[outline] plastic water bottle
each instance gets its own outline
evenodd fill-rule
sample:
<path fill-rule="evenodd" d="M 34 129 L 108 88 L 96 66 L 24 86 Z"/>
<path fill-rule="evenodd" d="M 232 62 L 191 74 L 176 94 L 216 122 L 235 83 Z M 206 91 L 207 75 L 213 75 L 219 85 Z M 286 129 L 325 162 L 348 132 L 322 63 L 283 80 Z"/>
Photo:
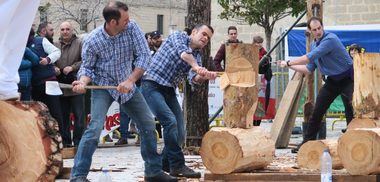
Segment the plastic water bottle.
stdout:
<path fill-rule="evenodd" d="M 102 168 L 102 171 L 100 175 L 99 174 L 98 182 L 112 182 L 112 179 L 110 175 L 109 170 L 107 169 Z"/>
<path fill-rule="evenodd" d="M 321 157 L 321 182 L 332 182 L 332 160 L 328 149 L 325 149 Z"/>

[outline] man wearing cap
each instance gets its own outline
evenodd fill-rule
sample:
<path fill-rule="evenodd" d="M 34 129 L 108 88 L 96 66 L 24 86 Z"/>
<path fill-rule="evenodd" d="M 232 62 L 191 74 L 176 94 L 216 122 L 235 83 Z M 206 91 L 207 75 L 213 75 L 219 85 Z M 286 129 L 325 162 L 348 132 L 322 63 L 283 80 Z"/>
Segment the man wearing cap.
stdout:
<path fill-rule="evenodd" d="M 162 36 L 159 31 L 154 31 L 152 32 L 151 32 L 149 36 L 150 42 L 149 46 L 152 54 L 153 55 L 157 52 L 162 43 L 163 39 L 162 41 Z"/>

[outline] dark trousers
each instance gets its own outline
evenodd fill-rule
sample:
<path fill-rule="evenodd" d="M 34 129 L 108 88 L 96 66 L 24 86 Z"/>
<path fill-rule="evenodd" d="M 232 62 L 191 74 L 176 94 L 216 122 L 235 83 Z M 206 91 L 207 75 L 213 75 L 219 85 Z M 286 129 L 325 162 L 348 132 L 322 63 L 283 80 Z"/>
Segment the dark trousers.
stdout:
<path fill-rule="evenodd" d="M 78 146 L 83 133 L 85 128 L 85 124 L 84 105 L 84 95 L 74 95 L 72 96 L 61 96 L 60 99 L 62 111 L 63 119 L 63 127 L 62 131 L 64 132 L 66 136 L 70 136 L 62 143 L 67 144 L 71 145 L 73 141 L 75 146 Z M 71 134 L 70 130 L 71 122 L 70 114 L 73 113 L 74 117 L 74 122 L 73 139 L 71 140 Z"/>
<path fill-rule="evenodd" d="M 21 101 L 30 101 L 31 99 L 31 86 L 24 86 L 18 85 L 18 93 L 19 91 L 21 95 L 20 98 Z"/>
<path fill-rule="evenodd" d="M 310 140 L 316 140 L 316 138 L 321 126 L 321 122 L 328 109 L 337 96 L 341 95 L 345 108 L 345 113 L 347 124 L 353 119 L 353 111 L 352 100 L 354 84 L 353 80 L 350 78 L 346 78 L 339 81 L 335 81 L 328 78 L 323 86 L 320 90 L 318 94 L 313 112 L 308 124 L 303 142 L 304 143 Z"/>
<path fill-rule="evenodd" d="M 42 102 L 48 106 L 49 112 L 53 118 L 57 120 L 59 128 L 59 131 L 62 137 L 63 141 L 68 140 L 66 139 L 70 136 L 65 135 L 65 134 L 62 129 L 63 127 L 63 119 L 59 96 L 51 95 L 47 95 L 45 92 L 45 84 L 40 84 L 42 85 L 33 85 L 32 88 L 32 98 L 34 101 L 38 101 Z"/>

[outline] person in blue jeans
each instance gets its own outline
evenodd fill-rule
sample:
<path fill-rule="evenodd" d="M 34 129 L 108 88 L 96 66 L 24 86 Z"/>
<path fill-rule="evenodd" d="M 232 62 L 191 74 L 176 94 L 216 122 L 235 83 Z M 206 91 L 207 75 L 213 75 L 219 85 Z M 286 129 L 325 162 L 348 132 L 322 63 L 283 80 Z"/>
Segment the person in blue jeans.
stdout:
<path fill-rule="evenodd" d="M 151 110 L 163 127 L 165 145 L 163 151 L 163 157 L 168 158 L 169 164 L 163 164 L 163 169 L 168 172 L 173 176 L 193 178 L 200 178 L 201 174 L 192 170 L 185 165 L 184 155 L 180 146 L 184 143 L 185 135 L 185 127 L 181 109 L 176 97 L 175 90 L 181 80 L 187 76 L 191 84 L 200 84 L 207 80 L 216 78 L 216 73 L 208 71 L 206 68 L 200 67 L 201 63 L 201 49 L 207 45 L 213 34 L 213 28 L 208 25 L 196 25 L 190 36 L 185 32 L 176 32 L 170 35 L 155 54 L 142 80 L 142 92 Z"/>
<path fill-rule="evenodd" d="M 161 157 L 157 152 L 157 146 L 155 134 L 155 123 L 153 117 L 145 100 L 140 91 L 136 89 L 135 82 L 141 77 L 148 66 L 150 59 L 149 49 L 144 37 L 144 34 L 136 22 L 129 20 L 128 7 L 126 4 L 118 1 L 111 1 L 103 10 L 103 16 L 105 20 L 105 24 L 92 31 L 84 41 L 82 52 L 82 63 L 78 73 L 78 80 L 72 83 L 74 92 L 85 93 L 85 86 L 91 82 L 96 85 L 105 86 L 117 86 L 116 90 L 111 89 L 105 90 L 92 90 L 91 101 L 91 120 L 80 141 L 74 161 L 74 165 L 71 172 L 71 181 L 87 181 L 87 176 L 91 167 L 92 157 L 96 149 L 105 120 L 107 111 L 113 101 L 117 101 L 126 112 L 131 119 L 135 121 L 140 130 L 141 142 L 141 154 L 144 161 L 145 168 L 144 173 L 145 181 L 161 181 L 166 182 L 177 181 L 177 178 L 167 174 L 162 171 Z M 134 61 L 135 68 L 132 72 L 132 62 Z"/>

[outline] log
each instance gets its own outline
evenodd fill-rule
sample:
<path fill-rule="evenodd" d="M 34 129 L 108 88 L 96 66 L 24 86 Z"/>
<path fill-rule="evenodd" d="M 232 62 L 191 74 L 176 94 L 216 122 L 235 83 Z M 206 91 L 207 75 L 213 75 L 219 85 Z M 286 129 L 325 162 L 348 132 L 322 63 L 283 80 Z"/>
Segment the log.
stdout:
<path fill-rule="evenodd" d="M 362 53 L 354 55 L 354 81 L 353 106 L 357 117 L 362 118 L 379 118 L 380 114 L 380 53 Z"/>
<path fill-rule="evenodd" d="M 58 131 L 58 124 L 56 120 L 51 117 L 46 106 L 39 102 L 0 101 L 0 156 L 0 175 L 2 181 L 44 181 L 53 181 L 58 174 L 62 167 L 62 158 L 61 151 L 63 147 L 61 137 Z"/>
<path fill-rule="evenodd" d="M 316 170 L 320 170 L 320 159 L 323 153 L 324 149 L 328 148 L 332 159 L 332 168 L 337 170 L 343 168 L 343 165 L 338 155 L 337 150 L 337 144 L 338 144 L 337 140 L 316 140 L 312 141 L 309 141 L 303 144 L 298 152 L 297 157 L 297 163 L 300 168 L 304 168 Z"/>
<path fill-rule="evenodd" d="M 380 120 L 378 119 L 361 118 L 354 118 L 350 123 L 347 128 L 347 130 L 351 130 L 359 128 L 379 128 L 380 126 Z"/>
<path fill-rule="evenodd" d="M 349 130 L 340 137 L 338 141 L 338 154 L 344 166 L 350 175 L 356 175 L 380 174 L 380 128 L 376 128 L 366 129 L 362 128 L 362 129 Z"/>
<path fill-rule="evenodd" d="M 221 76 L 221 87 L 224 91 L 223 105 L 224 111 L 224 122 L 227 127 L 236 128 L 234 127 L 244 128 L 248 128 L 252 127 L 253 116 L 257 106 L 258 96 L 258 71 L 259 55 L 257 46 L 250 44 L 228 44 L 226 47 L 226 63 L 225 76 Z"/>
<path fill-rule="evenodd" d="M 261 127 L 253 127 L 249 129 L 218 127 L 213 127 L 210 131 L 206 133 L 202 140 L 202 144 L 200 149 L 200 153 L 205 167 L 213 173 L 218 174 L 228 174 L 234 172 L 247 172 L 256 169 L 262 169 L 272 162 L 275 150 L 274 143 L 270 138 L 269 133 L 265 132 Z"/>

